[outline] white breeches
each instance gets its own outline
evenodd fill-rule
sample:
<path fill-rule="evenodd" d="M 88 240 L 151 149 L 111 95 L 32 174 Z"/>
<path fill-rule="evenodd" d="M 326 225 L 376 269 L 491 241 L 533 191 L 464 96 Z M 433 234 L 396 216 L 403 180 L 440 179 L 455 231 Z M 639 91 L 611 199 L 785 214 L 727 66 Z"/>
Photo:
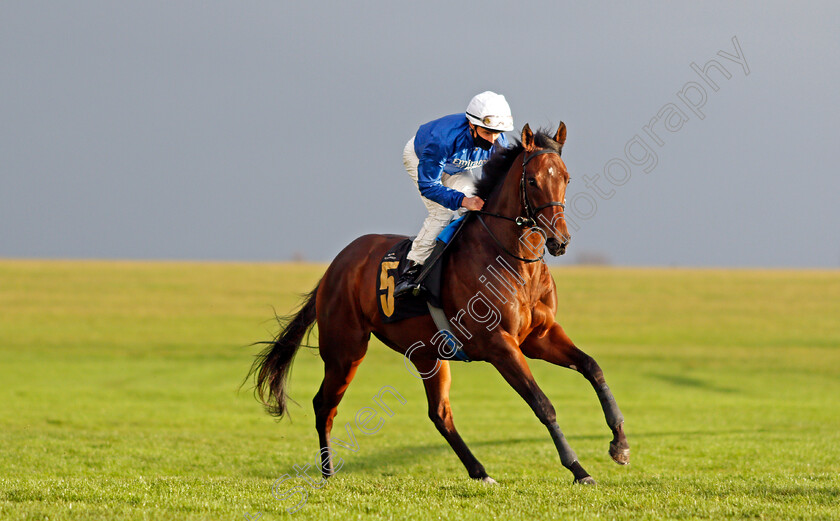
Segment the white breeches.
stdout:
<path fill-rule="evenodd" d="M 427 209 L 428 215 L 419 231 L 406 258 L 422 265 L 433 250 L 436 238 L 440 233 L 454 218 L 464 214 L 467 209 L 451 210 L 420 195 Z M 443 173 L 440 180 L 444 186 L 461 192 L 467 197 L 472 197 L 475 192 L 475 184 L 481 174 L 481 168 L 477 168 L 452 175 Z M 403 154 L 403 163 L 416 188 L 418 181 L 418 168 L 419 160 L 414 149 L 414 137 L 408 141 Z"/>

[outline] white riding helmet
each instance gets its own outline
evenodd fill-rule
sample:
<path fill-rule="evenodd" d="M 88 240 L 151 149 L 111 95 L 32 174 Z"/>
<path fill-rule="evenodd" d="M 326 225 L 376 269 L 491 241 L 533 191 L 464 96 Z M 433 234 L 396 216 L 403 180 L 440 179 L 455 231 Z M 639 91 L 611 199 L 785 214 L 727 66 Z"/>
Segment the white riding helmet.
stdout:
<path fill-rule="evenodd" d="M 474 124 L 496 132 L 510 131 L 514 129 L 513 120 L 510 107 L 503 95 L 497 94 L 491 91 L 485 91 L 473 97 L 466 110 L 466 116 L 469 121 Z"/>

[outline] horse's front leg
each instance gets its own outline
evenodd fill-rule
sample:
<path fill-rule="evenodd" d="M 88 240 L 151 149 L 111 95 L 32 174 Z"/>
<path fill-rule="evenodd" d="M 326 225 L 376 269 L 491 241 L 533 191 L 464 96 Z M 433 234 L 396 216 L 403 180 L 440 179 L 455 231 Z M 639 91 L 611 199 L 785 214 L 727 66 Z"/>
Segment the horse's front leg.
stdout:
<path fill-rule="evenodd" d="M 559 324 L 553 323 L 545 335 L 531 335 L 521 344 L 521 350 L 527 357 L 540 359 L 578 371 L 589 381 L 596 391 L 604 413 L 606 421 L 614 436 L 609 447 L 609 453 L 613 460 L 622 465 L 629 464 L 630 447 L 623 429 L 624 419 L 613 395 L 606 383 L 603 372 L 595 360 L 575 346 Z"/>
<path fill-rule="evenodd" d="M 594 480 L 584 469 L 579 462 L 576 454 L 572 449 L 562 433 L 556 420 L 556 412 L 552 404 L 536 383 L 524 357 L 520 351 L 512 345 L 512 339 L 511 344 L 505 355 L 490 361 L 507 381 L 526 401 L 539 419 L 548 429 L 560 457 L 561 463 L 572 472 L 576 483 L 595 484 Z"/>

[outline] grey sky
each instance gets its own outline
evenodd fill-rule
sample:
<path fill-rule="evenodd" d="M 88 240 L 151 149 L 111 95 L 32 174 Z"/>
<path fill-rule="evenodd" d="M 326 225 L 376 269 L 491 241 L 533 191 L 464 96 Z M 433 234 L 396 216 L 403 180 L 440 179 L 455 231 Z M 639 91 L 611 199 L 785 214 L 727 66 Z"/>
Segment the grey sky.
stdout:
<path fill-rule="evenodd" d="M 568 200 L 581 192 L 570 215 L 579 223 L 567 256 L 552 262 L 569 263 L 582 253 L 601 253 L 618 265 L 835 266 L 840 264 L 840 181 L 835 164 L 840 107 L 840 4 L 764 2 L 573 3 L 481 2 L 470 8 L 455 2 L 72 2 L 7 1 L 0 3 L 0 257 L 42 257 L 285 260 L 298 253 L 311 260 L 328 260 L 361 233 L 416 233 L 424 216 L 422 205 L 401 164 L 401 148 L 422 122 L 464 109 L 473 94 L 488 89 L 505 94 L 513 109 L 516 127 L 569 125 L 564 156 L 573 178 Z M 671 102 L 689 118 L 674 132 L 658 127 L 659 146 L 642 128 Z M 626 158 L 625 145 L 637 135 L 656 153 L 657 163 L 648 174 Z M 702 86 L 707 95 L 701 120 L 677 95 L 690 81 Z M 604 167 L 615 157 L 632 167 L 626 183 L 617 186 L 604 179 Z M 711 72 L 716 92 L 689 67 L 716 59 L 732 77 Z M 717 52 L 735 54 L 735 35 L 750 72 Z M 584 176 L 602 176 L 588 188 Z M 643 150 L 637 143 L 629 149 L 640 158 Z"/>

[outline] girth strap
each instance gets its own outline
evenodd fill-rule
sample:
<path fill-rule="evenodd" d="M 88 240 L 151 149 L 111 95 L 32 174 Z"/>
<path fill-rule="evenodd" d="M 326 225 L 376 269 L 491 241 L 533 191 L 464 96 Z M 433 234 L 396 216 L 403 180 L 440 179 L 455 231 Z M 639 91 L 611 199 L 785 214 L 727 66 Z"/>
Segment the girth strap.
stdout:
<path fill-rule="evenodd" d="M 447 335 L 446 345 L 451 351 L 451 353 L 445 353 L 448 357 L 441 356 L 442 359 L 455 360 L 467 362 L 472 362 L 463 350 L 461 344 L 456 340 L 451 332 L 452 328 L 443 310 L 427 302 L 428 307 L 432 318 L 439 331 Z M 438 356 L 443 355 L 439 349 Z"/>

